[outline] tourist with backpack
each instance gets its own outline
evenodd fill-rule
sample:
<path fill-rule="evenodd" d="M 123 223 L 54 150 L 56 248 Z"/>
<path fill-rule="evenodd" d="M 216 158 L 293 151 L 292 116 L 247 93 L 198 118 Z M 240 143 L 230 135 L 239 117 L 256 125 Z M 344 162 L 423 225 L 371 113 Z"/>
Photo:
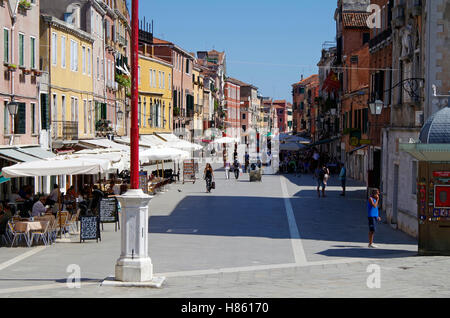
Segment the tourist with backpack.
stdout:
<path fill-rule="evenodd" d="M 318 184 L 317 189 L 318 194 L 319 198 L 321 197 L 320 192 L 320 187 L 322 187 L 322 196 L 325 197 L 326 197 L 325 192 L 325 190 L 329 176 L 329 172 L 328 168 L 325 165 L 321 167 L 319 165 L 317 169 L 316 170 L 316 175 Z"/>

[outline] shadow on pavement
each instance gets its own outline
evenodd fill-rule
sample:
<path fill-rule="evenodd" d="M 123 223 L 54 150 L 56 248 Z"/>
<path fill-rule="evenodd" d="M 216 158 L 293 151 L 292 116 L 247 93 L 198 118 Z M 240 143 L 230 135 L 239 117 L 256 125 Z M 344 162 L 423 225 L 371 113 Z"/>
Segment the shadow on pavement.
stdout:
<path fill-rule="evenodd" d="M 207 196 L 188 196 L 181 201 L 169 216 L 151 216 L 149 222 L 149 232 L 153 233 L 242 237 L 262 237 L 274 239 L 291 239 L 283 198 L 232 196 L 223 197 L 212 194 Z M 333 191 L 329 193 L 330 198 L 311 198 L 318 192 L 308 190 L 298 193 L 298 198 L 289 200 L 293 207 L 295 219 L 299 229 L 301 240 L 308 240 L 357 243 L 367 243 L 368 223 L 365 202 L 358 200 L 348 200 L 339 196 L 339 192 Z M 375 243 L 409 245 L 417 245 L 416 240 L 383 224 L 378 224 Z"/>
<path fill-rule="evenodd" d="M 329 249 L 316 254 L 332 257 L 359 258 L 400 258 L 418 256 L 417 252 L 411 251 L 406 251 L 386 249 L 380 248 L 375 249 L 363 248 L 360 247 L 356 248 L 331 249 Z"/>

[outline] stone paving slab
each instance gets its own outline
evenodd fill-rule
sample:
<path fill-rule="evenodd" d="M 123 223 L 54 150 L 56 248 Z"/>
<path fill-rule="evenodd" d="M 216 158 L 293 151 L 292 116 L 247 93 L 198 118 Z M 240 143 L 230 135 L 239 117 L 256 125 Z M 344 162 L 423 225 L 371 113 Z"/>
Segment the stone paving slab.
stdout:
<path fill-rule="evenodd" d="M 314 180 L 309 176 L 296 177 L 288 176 L 287 188 L 307 260 L 306 264 L 294 264 L 294 260 L 286 211 L 281 184 L 281 177 L 277 175 L 263 176 L 263 183 L 250 183 L 245 179 L 225 180 L 223 173 L 216 171 L 217 189 L 210 194 L 205 193 L 203 180 L 192 183 L 170 185 L 168 192 L 155 196 L 151 202 L 150 211 L 149 253 L 153 261 L 155 275 L 168 275 L 162 289 L 100 287 L 101 281 L 113 274 L 115 262 L 120 252 L 120 233 L 114 231 L 113 225 L 105 225 L 102 242 L 55 244 L 15 264 L 0 271 L 0 297 L 181 297 L 185 298 L 236 297 L 411 297 L 449 297 L 450 259 L 443 257 L 417 257 L 416 240 L 381 223 L 376 237 L 381 249 L 367 250 L 367 221 L 365 209 L 365 191 L 361 184 L 349 182 L 349 196 L 341 199 L 337 180 L 331 179 L 329 197 L 318 201 L 316 197 Z M 369 289 L 366 284 L 368 264 L 378 264 L 381 268 L 381 290 Z M 67 267 L 72 264 L 80 265 L 82 280 L 81 289 L 69 289 L 65 282 L 68 276 Z M 29 250 L 0 248 L 0 259 L 7 260 Z"/>

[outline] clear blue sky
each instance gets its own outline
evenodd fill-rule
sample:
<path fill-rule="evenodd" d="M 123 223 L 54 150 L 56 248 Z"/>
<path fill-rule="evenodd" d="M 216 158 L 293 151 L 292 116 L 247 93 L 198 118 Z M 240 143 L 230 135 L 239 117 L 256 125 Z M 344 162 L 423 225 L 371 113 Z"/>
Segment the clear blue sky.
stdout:
<path fill-rule="evenodd" d="M 292 101 L 291 84 L 299 81 L 302 73 L 306 77 L 317 72 L 317 64 L 320 58 L 323 41 L 335 41 L 334 12 L 337 4 L 337 0 L 236 0 L 218 1 L 194 0 L 190 1 L 182 0 L 140 0 L 140 17 L 154 22 L 154 35 L 158 37 L 175 43 L 187 51 L 194 52 L 214 49 L 227 52 L 227 75 L 257 86 L 262 95 Z"/>

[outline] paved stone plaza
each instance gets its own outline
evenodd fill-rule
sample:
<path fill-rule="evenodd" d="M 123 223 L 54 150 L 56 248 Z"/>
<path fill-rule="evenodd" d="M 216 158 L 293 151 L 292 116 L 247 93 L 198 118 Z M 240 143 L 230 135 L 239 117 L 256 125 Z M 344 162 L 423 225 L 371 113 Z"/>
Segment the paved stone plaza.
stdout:
<path fill-rule="evenodd" d="M 330 179 L 327 198 L 318 198 L 314 181 L 310 175 L 296 176 L 265 175 L 262 183 L 250 183 L 247 175 L 237 181 L 233 179 L 225 180 L 224 170 L 216 169 L 216 189 L 210 194 L 206 193 L 203 179 L 193 183 L 169 185 L 168 191 L 155 196 L 150 204 L 149 251 L 154 267 L 155 276 L 166 276 L 166 281 L 161 289 L 110 287 L 100 286 L 103 280 L 114 275 L 115 263 L 120 253 L 120 232 L 114 232 L 114 225 L 105 225 L 101 242 L 92 241 L 80 244 L 78 236 L 72 235 L 72 243 L 59 243 L 46 247 L 18 248 L 0 248 L 0 297 L 232 297 L 450 297 L 450 257 L 417 257 L 417 241 L 385 224 L 379 224 L 375 239 L 378 249 L 367 249 L 367 227 L 365 188 L 354 182 L 350 182 L 347 198 L 341 197 L 337 177 Z M 380 270 L 380 288 L 368 288 L 367 281 L 372 272 L 366 271 L 371 264 L 378 265 Z M 81 271 L 81 289 L 65 284 L 72 273 L 73 265 Z"/>

